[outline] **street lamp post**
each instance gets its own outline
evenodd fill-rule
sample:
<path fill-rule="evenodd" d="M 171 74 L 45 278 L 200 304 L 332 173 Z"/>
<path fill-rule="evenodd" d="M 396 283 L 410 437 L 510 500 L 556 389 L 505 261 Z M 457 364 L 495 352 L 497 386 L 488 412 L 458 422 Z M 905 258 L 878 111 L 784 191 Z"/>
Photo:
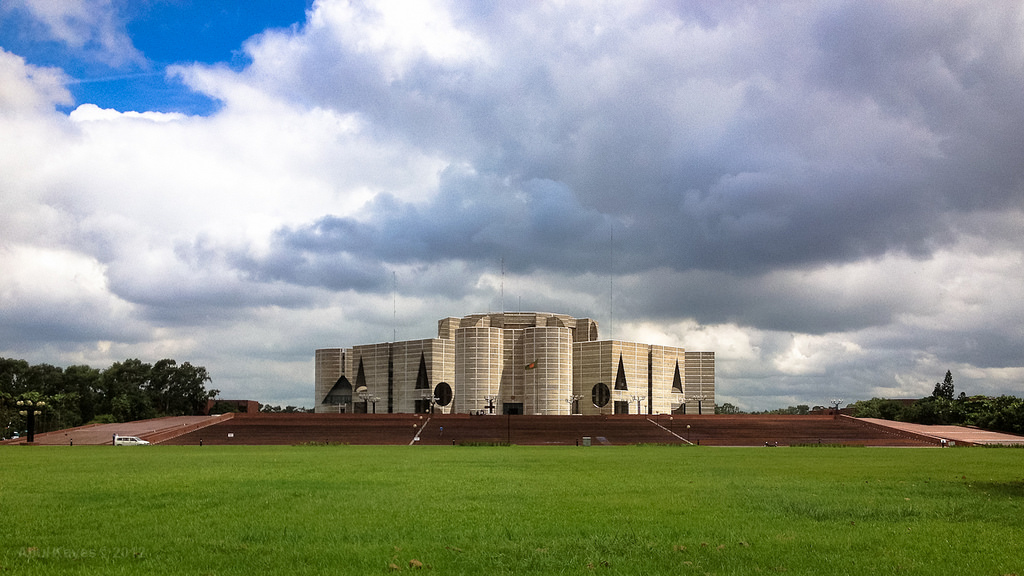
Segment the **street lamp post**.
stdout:
<path fill-rule="evenodd" d="M 380 397 L 370 393 L 364 391 L 359 393 L 360 398 L 365 402 L 372 404 L 372 413 L 375 414 L 375 403 L 381 400 Z"/>
<path fill-rule="evenodd" d="M 440 400 L 434 396 L 432 391 L 428 390 L 424 390 L 421 394 L 422 399 L 428 401 L 429 410 L 430 414 L 434 414 L 434 410 L 435 404 Z"/>
<path fill-rule="evenodd" d="M 631 395 L 631 399 L 637 403 L 638 407 L 637 414 L 641 414 L 641 402 L 646 398 L 645 396 L 637 395 Z"/>
<path fill-rule="evenodd" d="M 708 397 L 704 394 L 702 393 L 698 395 L 694 398 L 698 401 L 698 415 L 702 415 L 702 402 L 706 400 L 707 398 Z"/>
<path fill-rule="evenodd" d="M 489 395 L 484 397 L 485 401 L 489 404 L 487 406 L 489 414 L 493 415 L 495 408 L 495 403 L 498 398 L 498 395 Z"/>
<path fill-rule="evenodd" d="M 834 416 L 837 416 L 839 413 L 839 407 L 843 402 L 843 398 L 834 398 L 830 400 L 830 406 L 834 406 Z"/>
<path fill-rule="evenodd" d="M 572 415 L 573 413 L 573 407 L 575 403 L 579 401 L 582 397 L 582 395 L 575 394 L 571 394 L 565 399 L 569 407 L 569 414 Z"/>
<path fill-rule="evenodd" d="M 19 408 L 19 414 L 26 417 L 27 433 L 27 443 L 34 443 L 35 423 L 35 415 L 40 412 L 46 407 L 46 403 L 43 401 L 20 400 L 16 403 Z"/>
<path fill-rule="evenodd" d="M 687 440 L 688 444 L 690 441 L 690 429 L 691 427 L 688 423 L 686 427 Z"/>

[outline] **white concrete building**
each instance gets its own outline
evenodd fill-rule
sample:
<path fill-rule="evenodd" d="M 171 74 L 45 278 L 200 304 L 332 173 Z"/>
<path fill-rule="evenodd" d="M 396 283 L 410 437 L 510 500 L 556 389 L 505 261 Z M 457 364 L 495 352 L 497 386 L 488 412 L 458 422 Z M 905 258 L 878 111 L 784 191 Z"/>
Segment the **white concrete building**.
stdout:
<path fill-rule="evenodd" d="M 315 375 L 315 412 L 423 413 L 427 412 L 516 414 L 713 413 L 715 400 L 714 352 L 686 352 L 682 348 L 609 340 L 599 341 L 596 321 L 559 314 L 506 312 L 440 319 L 437 338 L 316 350 Z"/>

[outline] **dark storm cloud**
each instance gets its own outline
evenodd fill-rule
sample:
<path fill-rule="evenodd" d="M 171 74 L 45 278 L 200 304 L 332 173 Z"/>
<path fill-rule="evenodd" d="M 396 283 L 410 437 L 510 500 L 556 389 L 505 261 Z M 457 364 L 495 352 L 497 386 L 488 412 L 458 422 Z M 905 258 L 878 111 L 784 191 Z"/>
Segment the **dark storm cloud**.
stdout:
<path fill-rule="evenodd" d="M 608 222 L 619 223 L 623 273 L 658 268 L 720 270 L 741 275 L 877 257 L 893 251 L 923 257 L 952 240 L 953 212 L 1020 207 L 1024 167 L 1024 105 L 1019 97 L 1024 73 L 1014 27 L 995 23 L 1009 7 L 916 9 L 901 4 L 819 6 L 792 15 L 787 5 L 771 5 L 753 12 L 731 5 L 712 12 L 651 10 L 610 21 L 593 14 L 552 11 L 543 27 L 525 27 L 517 8 L 471 12 L 459 23 L 482 38 L 487 54 L 452 63 L 415 58 L 400 75 L 388 75 L 373 53 L 354 51 L 333 29 L 309 30 L 303 41 L 318 48 L 296 64 L 293 81 L 312 87 L 302 95 L 315 103 L 365 115 L 381 133 L 467 160 L 487 179 L 550 183 L 545 191 L 489 184 L 466 191 L 450 185 L 426 206 L 383 199 L 375 203 L 364 226 L 324 219 L 308 232 L 342 234 L 350 258 L 393 262 L 491 258 L 503 253 L 520 268 L 603 271 Z"/>
<path fill-rule="evenodd" d="M 172 252 L 161 254 L 159 259 L 144 263 L 132 255 L 112 255 L 106 266 L 110 292 L 117 297 L 138 307 L 138 314 L 147 320 L 166 326 L 188 326 L 206 322 L 217 323 L 234 317 L 241 310 L 266 306 L 278 306 L 286 308 L 306 307 L 312 303 L 314 297 L 299 287 L 265 278 L 249 278 L 238 272 L 238 262 L 230 260 L 235 255 L 205 238 L 191 243 L 179 242 Z"/>
<path fill-rule="evenodd" d="M 851 3 L 842 9 L 822 14 L 814 33 L 822 56 L 808 72 L 811 79 L 847 97 L 871 100 L 895 118 L 913 118 L 941 139 L 942 160 L 928 170 L 941 207 L 966 210 L 1020 206 L 1024 170 L 1019 159 L 1024 158 L 1024 140 L 1019 137 L 1024 124 L 1024 102 L 1018 97 L 1023 87 L 1019 6 L 996 4 L 981 6 L 947 4 L 935 10 L 922 11 L 912 3 L 896 3 L 885 7 Z"/>
<path fill-rule="evenodd" d="M 4 310 L 0 324 L 0 342 L 16 342 L 20 346 L 36 348 L 51 344 L 62 344 L 91 343 L 97 341 L 141 342 L 152 336 L 149 328 L 122 310 L 113 310 L 102 303 L 81 300 L 73 302 L 20 302 L 18 307 Z"/>
<path fill-rule="evenodd" d="M 256 278 L 282 280 L 298 284 L 370 291 L 390 291 L 392 279 L 384 264 L 395 266 L 465 260 L 492 269 L 496 260 L 503 257 L 511 272 L 558 269 L 571 272 L 582 272 L 606 258 L 610 226 L 607 219 L 593 211 L 582 210 L 566 187 L 550 181 L 534 180 L 515 186 L 495 179 L 450 171 L 442 180 L 440 192 L 431 202 L 421 204 L 401 202 L 388 195 L 379 196 L 357 217 L 327 216 L 304 227 L 281 229 L 275 236 L 274 249 L 267 257 L 247 257 L 236 262 Z"/>
<path fill-rule="evenodd" d="M 721 324 L 728 323 L 756 326 L 765 330 L 789 333 L 817 334 L 840 331 L 855 331 L 874 326 L 891 324 L 896 316 L 916 309 L 913 292 L 899 285 L 902 279 L 878 279 L 860 286 L 840 274 L 831 280 L 824 277 L 812 278 L 799 272 L 758 276 L 739 276 L 723 272 L 694 271 L 678 274 L 662 268 L 639 276 L 617 280 L 616 306 L 624 316 L 640 319 L 670 321 L 692 318 L 704 324 Z"/>

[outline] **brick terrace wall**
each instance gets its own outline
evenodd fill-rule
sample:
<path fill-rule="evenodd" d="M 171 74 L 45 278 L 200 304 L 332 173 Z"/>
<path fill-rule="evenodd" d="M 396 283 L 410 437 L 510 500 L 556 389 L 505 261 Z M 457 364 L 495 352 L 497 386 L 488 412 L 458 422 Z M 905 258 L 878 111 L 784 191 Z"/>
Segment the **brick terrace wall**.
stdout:
<path fill-rule="evenodd" d="M 590 436 L 596 445 L 601 437 L 609 444 L 666 443 L 683 443 L 687 440 L 696 444 L 720 446 L 763 446 L 766 442 L 783 446 L 794 444 L 836 444 L 878 446 L 927 446 L 933 443 L 911 438 L 894 436 L 883 430 L 870 430 L 857 424 L 829 417 L 787 416 L 729 416 L 713 415 L 693 416 L 643 415 L 603 415 L 585 416 L 578 415 L 561 417 L 541 416 L 485 416 L 465 417 L 461 420 L 432 418 L 421 435 L 421 444 L 449 444 L 467 441 L 510 442 L 514 444 L 549 445 L 572 445 L 585 436 Z"/>
<path fill-rule="evenodd" d="M 198 445 L 201 439 L 204 445 L 291 445 L 309 442 L 323 442 L 373 445 L 378 444 L 408 444 L 429 416 L 412 414 L 318 414 L 300 413 L 292 414 L 270 413 L 237 414 L 231 420 L 173 438 L 163 443 L 171 445 Z"/>
<path fill-rule="evenodd" d="M 893 434 L 883 427 L 865 426 L 855 420 L 825 416 L 698 415 L 667 415 L 481 416 L 461 414 L 442 415 L 388 414 L 238 414 L 232 419 L 170 439 L 163 444 L 198 444 L 200 439 L 208 445 L 289 445 L 307 442 L 323 442 L 376 445 L 409 444 L 420 430 L 420 444 L 442 445 L 465 442 L 509 442 L 522 445 L 574 445 L 585 436 L 591 436 L 593 444 L 690 443 L 713 446 L 749 446 L 807 444 L 815 443 L 878 446 L 934 446 L 934 441 Z"/>

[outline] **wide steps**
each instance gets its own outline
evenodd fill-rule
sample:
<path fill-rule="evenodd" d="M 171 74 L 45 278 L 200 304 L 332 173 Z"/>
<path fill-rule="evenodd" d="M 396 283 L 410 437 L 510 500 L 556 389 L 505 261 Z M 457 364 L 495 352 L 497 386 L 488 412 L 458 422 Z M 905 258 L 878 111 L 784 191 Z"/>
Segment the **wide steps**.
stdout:
<path fill-rule="evenodd" d="M 852 418 L 830 416 L 688 415 L 659 415 L 549 416 L 370 414 L 259 414 L 236 414 L 232 419 L 169 439 L 162 444 L 197 445 L 202 441 L 204 445 L 290 445 L 310 442 L 367 445 L 408 445 L 422 428 L 415 443 L 430 445 L 446 445 L 465 443 L 507 443 L 525 445 L 576 445 L 589 436 L 593 444 L 689 443 L 713 446 L 750 446 L 808 444 L 813 443 L 876 446 L 924 446 L 937 444 L 924 438 L 899 434 L 880 426 L 866 426 Z"/>

